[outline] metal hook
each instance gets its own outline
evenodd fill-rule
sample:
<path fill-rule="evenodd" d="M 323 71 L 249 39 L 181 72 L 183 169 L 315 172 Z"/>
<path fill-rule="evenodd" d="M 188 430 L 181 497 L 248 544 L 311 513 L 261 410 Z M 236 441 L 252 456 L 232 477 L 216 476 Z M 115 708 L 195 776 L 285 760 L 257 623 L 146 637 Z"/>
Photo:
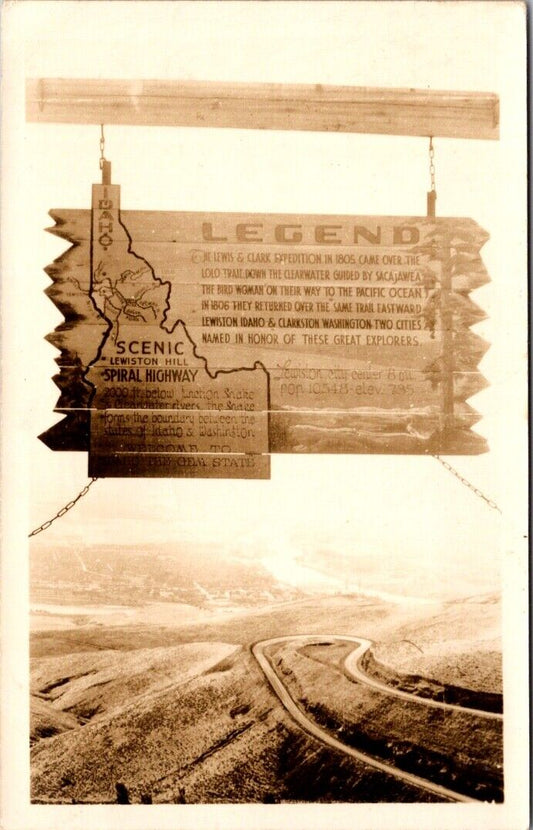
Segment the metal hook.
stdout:
<path fill-rule="evenodd" d="M 436 213 L 436 201 L 437 197 L 435 179 L 434 149 L 433 144 L 433 137 L 430 135 L 429 142 L 429 167 L 431 186 L 431 190 L 427 194 L 427 217 L 435 217 Z"/>
<path fill-rule="evenodd" d="M 105 152 L 105 143 L 104 126 L 102 123 L 100 126 L 100 168 L 102 172 L 102 184 L 107 185 L 111 184 L 111 163 L 105 159 L 104 150 Z"/>

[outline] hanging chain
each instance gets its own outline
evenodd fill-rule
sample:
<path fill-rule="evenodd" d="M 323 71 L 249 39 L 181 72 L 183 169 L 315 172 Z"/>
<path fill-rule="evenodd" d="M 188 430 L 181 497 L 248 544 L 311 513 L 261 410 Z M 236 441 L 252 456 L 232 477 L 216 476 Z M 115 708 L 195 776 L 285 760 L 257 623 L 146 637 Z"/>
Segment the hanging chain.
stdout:
<path fill-rule="evenodd" d="M 67 503 L 64 507 L 59 510 L 53 518 L 45 522 L 30 533 L 28 538 L 30 538 L 49 528 L 53 522 L 60 518 L 73 508 L 80 499 L 87 494 L 91 486 L 97 479 L 97 477 L 92 477 L 91 481 L 84 487 L 76 497 Z"/>
<path fill-rule="evenodd" d="M 99 141 L 100 149 L 100 161 L 99 166 L 102 171 L 105 159 L 104 150 L 105 152 L 105 143 L 104 126 L 105 125 L 101 124 L 100 143 Z"/>
<path fill-rule="evenodd" d="M 78 495 L 58 511 L 55 516 L 30 532 L 28 536 L 30 538 L 48 529 L 55 521 L 63 516 L 73 508 L 77 502 L 87 494 L 91 486 L 97 479 L 97 477 L 92 477 L 89 483 L 80 491 Z M 102 171 L 105 160 L 105 144 L 104 125 L 100 124 L 100 138 L 99 142 L 100 154 L 99 166 Z"/>
<path fill-rule="evenodd" d="M 429 150 L 429 167 L 431 186 L 431 191 L 436 193 L 435 172 L 435 168 L 434 159 L 435 153 L 433 143 L 433 139 L 434 138 L 430 137 Z"/>
<path fill-rule="evenodd" d="M 459 480 L 459 481 L 476 495 L 488 504 L 488 506 L 502 514 L 502 512 L 498 505 L 464 477 L 451 465 L 441 457 L 437 455 L 431 456 L 436 459 L 440 464 Z"/>
<path fill-rule="evenodd" d="M 498 505 L 457 471 L 454 467 L 438 455 L 433 454 L 432 457 L 436 459 L 439 463 L 472 492 L 486 503 L 490 507 L 496 510 L 501 514 L 502 512 Z M 433 137 L 430 136 L 429 143 L 429 169 L 431 186 L 431 190 L 428 194 L 428 216 L 435 216 L 436 187 L 435 170 L 435 153 L 433 143 Z"/>

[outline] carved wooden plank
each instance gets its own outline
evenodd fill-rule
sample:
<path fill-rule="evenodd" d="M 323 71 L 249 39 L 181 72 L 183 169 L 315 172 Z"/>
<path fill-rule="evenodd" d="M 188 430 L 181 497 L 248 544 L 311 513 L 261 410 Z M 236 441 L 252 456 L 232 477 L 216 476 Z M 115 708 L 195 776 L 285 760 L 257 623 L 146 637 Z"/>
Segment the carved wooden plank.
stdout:
<path fill-rule="evenodd" d="M 64 446 L 88 449 L 80 434 L 83 408 L 92 410 L 92 474 L 125 474 L 136 466 L 131 459 L 142 454 L 146 435 L 139 432 L 148 411 L 150 424 L 185 421 L 191 401 L 205 420 L 187 426 L 202 439 L 194 443 L 198 463 L 211 463 L 209 438 L 218 431 L 208 408 L 235 393 L 230 409 L 238 410 L 237 401 L 252 383 L 241 371 L 259 366 L 251 418 L 261 445 L 248 438 L 231 446 L 228 454 L 258 455 L 253 475 L 260 475 L 265 452 L 478 453 L 486 449 L 485 441 L 470 430 L 479 416 L 465 401 L 487 384 L 477 367 L 488 345 L 469 328 L 486 315 L 469 297 L 471 291 L 488 280 L 479 252 L 489 235 L 472 220 L 455 218 L 193 213 L 118 211 L 118 186 L 109 186 L 99 213 L 84 210 L 51 210 L 57 225 L 49 230 L 76 244 L 47 269 L 55 284 L 46 291 L 67 318 L 47 339 L 61 349 L 55 381 L 62 393 L 56 408 L 69 416 L 41 438 L 56 449 L 64 429 Z M 120 410 L 120 424 L 131 447 L 123 454 L 114 452 L 115 424 L 104 412 L 109 409 L 109 395 L 122 386 L 127 406 L 113 399 L 111 408 Z M 181 384 L 184 366 L 198 400 L 185 393 L 176 399 L 173 386 Z M 447 268 L 446 316 L 443 312 L 442 273 Z M 263 373 L 268 374 L 268 402 L 261 390 Z M 227 391 L 218 381 L 231 376 L 235 381 Z M 146 475 L 157 474 L 157 466 L 141 467 Z M 443 422 L 444 386 L 448 419 Z M 87 396 L 90 388 L 98 390 L 88 405 Z M 118 466 L 108 460 L 121 454 Z M 260 419 L 268 409 L 268 425 Z M 443 423 L 449 432 L 443 443 Z"/>
<path fill-rule="evenodd" d="M 291 84 L 247 83 L 229 83 L 167 80 L 61 79 L 27 79 L 26 96 L 26 117 L 28 121 L 47 122 L 148 125 L 318 131 L 449 137 L 476 139 L 499 139 L 499 99 L 495 93 Z"/>

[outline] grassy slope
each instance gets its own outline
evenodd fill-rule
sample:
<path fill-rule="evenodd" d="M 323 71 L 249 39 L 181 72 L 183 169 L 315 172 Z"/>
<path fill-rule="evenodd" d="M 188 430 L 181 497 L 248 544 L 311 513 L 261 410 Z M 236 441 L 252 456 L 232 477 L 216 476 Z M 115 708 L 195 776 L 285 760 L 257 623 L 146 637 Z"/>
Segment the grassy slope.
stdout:
<path fill-rule="evenodd" d="M 184 796 L 188 802 L 284 800 L 365 801 L 438 800 L 329 749 L 303 734 L 284 712 L 247 649 L 235 652 L 234 647 L 275 636 L 314 632 L 357 634 L 385 642 L 395 640 L 398 629 L 420 625 L 420 618 L 432 619 L 435 608 L 399 609 L 382 602 L 352 597 L 327 597 L 278 606 L 178 628 L 147 626 L 37 633 L 32 636 L 34 690 L 45 691 L 55 712 L 67 711 L 89 721 L 83 726 L 38 742 L 32 749 L 33 799 L 51 800 L 114 801 L 116 781 L 125 782 L 135 802 L 143 791 L 149 792 L 155 802 L 172 802 Z M 225 647 L 232 653 L 211 671 L 202 659 L 216 661 Z M 390 728 L 385 718 L 380 726 Z"/>
<path fill-rule="evenodd" d="M 415 789 L 322 747 L 294 727 L 271 692 L 251 654 L 247 650 L 238 652 L 213 668 L 173 688 L 134 700 L 120 712 L 101 716 L 81 728 L 39 742 L 32 750 L 32 799 L 39 800 L 114 801 L 116 781 L 124 782 L 133 801 L 139 801 L 142 793 L 149 793 L 154 802 L 173 802 L 183 796 L 188 803 L 225 801 L 302 800 L 346 801 L 383 800 L 400 801 L 435 800 Z"/>
<path fill-rule="evenodd" d="M 79 724 L 77 719 L 74 715 L 57 710 L 49 701 L 42 699 L 36 695 L 31 695 L 30 700 L 30 742 L 33 743 L 41 738 L 46 738 L 77 727 Z"/>
<path fill-rule="evenodd" d="M 326 666 L 322 648 L 317 649 L 317 660 L 313 654 L 313 647 L 302 648 L 297 645 L 289 644 L 276 649 L 273 656 L 274 665 L 295 699 L 321 723 L 353 745 L 395 765 L 475 797 L 501 798 L 502 750 L 502 721 L 487 720 L 473 713 L 437 710 L 418 703 L 393 698 L 348 679 L 334 662 Z"/>
<path fill-rule="evenodd" d="M 72 713 L 82 721 L 104 714 L 112 714 L 124 708 L 125 701 L 141 699 L 168 688 L 172 688 L 199 674 L 231 655 L 238 647 L 222 643 L 193 643 L 169 648 L 141 649 L 121 653 L 114 651 L 79 653 L 66 657 L 43 658 L 33 661 L 31 676 L 31 689 L 52 702 L 55 709 Z"/>
<path fill-rule="evenodd" d="M 429 619 L 413 621 L 401 626 L 389 637 L 385 637 L 372 649 L 376 659 L 384 665 L 398 672 L 419 674 L 444 683 L 453 684 L 480 691 L 502 693 L 501 614 L 501 599 L 496 594 L 450 603 Z"/>

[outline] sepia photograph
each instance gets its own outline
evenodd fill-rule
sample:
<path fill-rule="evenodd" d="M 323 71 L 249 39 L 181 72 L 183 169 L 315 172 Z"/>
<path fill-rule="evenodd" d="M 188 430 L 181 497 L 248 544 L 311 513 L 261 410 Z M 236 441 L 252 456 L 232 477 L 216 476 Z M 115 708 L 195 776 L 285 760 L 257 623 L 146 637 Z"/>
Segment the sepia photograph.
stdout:
<path fill-rule="evenodd" d="M 527 454 L 527 122 L 526 7 L 520 2 L 366 2 L 131 2 L 127 0 L 18 0 L 2 8 L 2 170 L 2 763 L 0 813 L 5 830 L 171 828 L 397 830 L 526 830 L 529 824 Z"/>

